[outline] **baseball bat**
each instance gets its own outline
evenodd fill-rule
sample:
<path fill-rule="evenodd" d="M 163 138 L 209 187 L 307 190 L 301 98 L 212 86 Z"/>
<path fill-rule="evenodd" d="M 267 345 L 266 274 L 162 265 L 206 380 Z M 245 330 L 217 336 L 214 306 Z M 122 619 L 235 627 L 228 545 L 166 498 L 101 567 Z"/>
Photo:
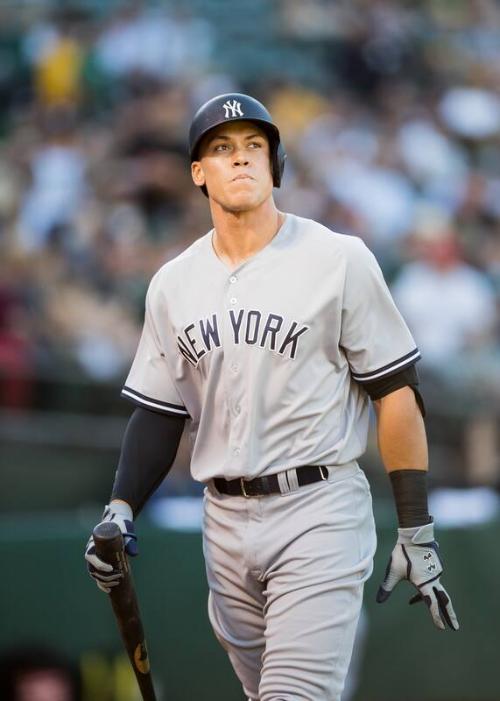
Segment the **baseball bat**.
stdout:
<path fill-rule="evenodd" d="M 101 522 L 94 528 L 93 533 L 96 555 L 122 573 L 122 578 L 119 584 L 111 589 L 109 595 L 119 630 L 141 692 L 143 701 L 157 701 L 152 681 L 144 631 L 131 571 L 124 548 L 123 538 L 120 529 L 116 523 L 110 522 Z"/>

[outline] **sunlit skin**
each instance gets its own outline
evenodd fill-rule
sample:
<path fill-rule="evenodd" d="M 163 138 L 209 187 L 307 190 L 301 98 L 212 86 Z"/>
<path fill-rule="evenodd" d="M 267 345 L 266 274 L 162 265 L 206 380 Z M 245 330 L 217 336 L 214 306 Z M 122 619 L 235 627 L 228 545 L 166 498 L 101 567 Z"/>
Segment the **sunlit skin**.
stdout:
<path fill-rule="evenodd" d="M 379 451 L 387 472 L 404 469 L 428 469 L 428 456 L 427 441 L 424 421 L 416 401 L 413 389 L 409 386 L 405 386 L 384 396 L 374 402 L 377 418 Z"/>
<path fill-rule="evenodd" d="M 192 163 L 192 179 L 197 186 L 207 186 L 210 208 L 214 227 L 213 246 L 218 256 L 228 267 L 233 268 L 262 249 L 276 234 L 284 220 L 284 215 L 278 211 L 274 202 L 269 142 L 264 131 L 251 122 L 241 121 L 223 124 L 213 130 L 203 139 L 199 151 L 199 160 Z"/>

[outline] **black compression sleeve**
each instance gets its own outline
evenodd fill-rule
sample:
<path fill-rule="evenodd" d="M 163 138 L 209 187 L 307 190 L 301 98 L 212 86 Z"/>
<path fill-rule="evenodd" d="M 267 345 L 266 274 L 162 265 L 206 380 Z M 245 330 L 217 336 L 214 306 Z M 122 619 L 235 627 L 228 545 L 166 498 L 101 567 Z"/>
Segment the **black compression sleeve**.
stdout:
<path fill-rule="evenodd" d="M 139 513 L 145 503 L 167 474 L 175 458 L 184 426 L 185 418 L 158 413 L 137 407 L 131 415 L 123 438 L 120 458 L 110 499 L 122 499 L 130 505 L 135 516 Z"/>
<path fill-rule="evenodd" d="M 428 512 L 427 479 L 427 471 L 415 469 L 402 469 L 390 472 L 389 475 L 391 481 L 398 517 L 399 527 L 406 528 L 423 525 L 428 523 L 432 520 Z"/>
<path fill-rule="evenodd" d="M 418 389 L 419 379 L 415 364 L 403 370 L 395 373 L 383 378 L 364 383 L 362 385 L 369 395 L 372 400 L 377 400 L 390 393 L 405 386 L 409 386 L 413 389 L 419 409 L 424 417 L 426 413 L 423 398 Z"/>

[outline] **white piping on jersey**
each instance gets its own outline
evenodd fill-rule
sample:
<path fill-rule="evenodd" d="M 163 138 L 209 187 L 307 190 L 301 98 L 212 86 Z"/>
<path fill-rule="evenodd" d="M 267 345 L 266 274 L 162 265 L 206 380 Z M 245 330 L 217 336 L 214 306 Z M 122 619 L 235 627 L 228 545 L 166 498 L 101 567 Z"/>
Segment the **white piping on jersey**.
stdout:
<path fill-rule="evenodd" d="M 354 379 L 360 382 L 366 382 L 386 375 L 403 366 L 413 363 L 421 357 L 420 352 L 417 348 L 414 353 L 400 361 L 396 361 L 388 367 L 379 371 L 374 371 L 371 373 L 365 373 L 358 375 L 355 373 L 351 373 Z"/>
<path fill-rule="evenodd" d="M 153 400 L 148 400 L 138 396 L 133 392 L 129 390 L 122 389 L 121 394 L 134 400 L 135 402 L 158 409 L 165 413 L 172 413 L 179 414 L 183 416 L 189 416 L 187 410 L 181 408 L 177 408 L 172 405 L 166 407 L 164 403 L 158 403 Z"/>

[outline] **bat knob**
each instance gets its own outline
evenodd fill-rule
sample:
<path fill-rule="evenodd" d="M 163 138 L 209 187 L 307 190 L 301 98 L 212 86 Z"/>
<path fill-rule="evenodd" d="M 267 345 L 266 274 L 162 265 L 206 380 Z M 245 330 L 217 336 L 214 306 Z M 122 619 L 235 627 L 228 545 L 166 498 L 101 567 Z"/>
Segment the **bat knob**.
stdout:
<path fill-rule="evenodd" d="M 126 565 L 126 559 L 124 555 L 124 543 L 122 533 L 119 527 L 116 523 L 109 521 L 105 521 L 100 523 L 94 528 L 93 533 L 96 555 L 105 562 L 107 562 L 120 569 Z"/>
<path fill-rule="evenodd" d="M 103 521 L 95 526 L 93 531 L 93 535 L 94 539 L 105 540 L 107 541 L 122 535 L 119 526 L 115 522 L 109 521 Z"/>

